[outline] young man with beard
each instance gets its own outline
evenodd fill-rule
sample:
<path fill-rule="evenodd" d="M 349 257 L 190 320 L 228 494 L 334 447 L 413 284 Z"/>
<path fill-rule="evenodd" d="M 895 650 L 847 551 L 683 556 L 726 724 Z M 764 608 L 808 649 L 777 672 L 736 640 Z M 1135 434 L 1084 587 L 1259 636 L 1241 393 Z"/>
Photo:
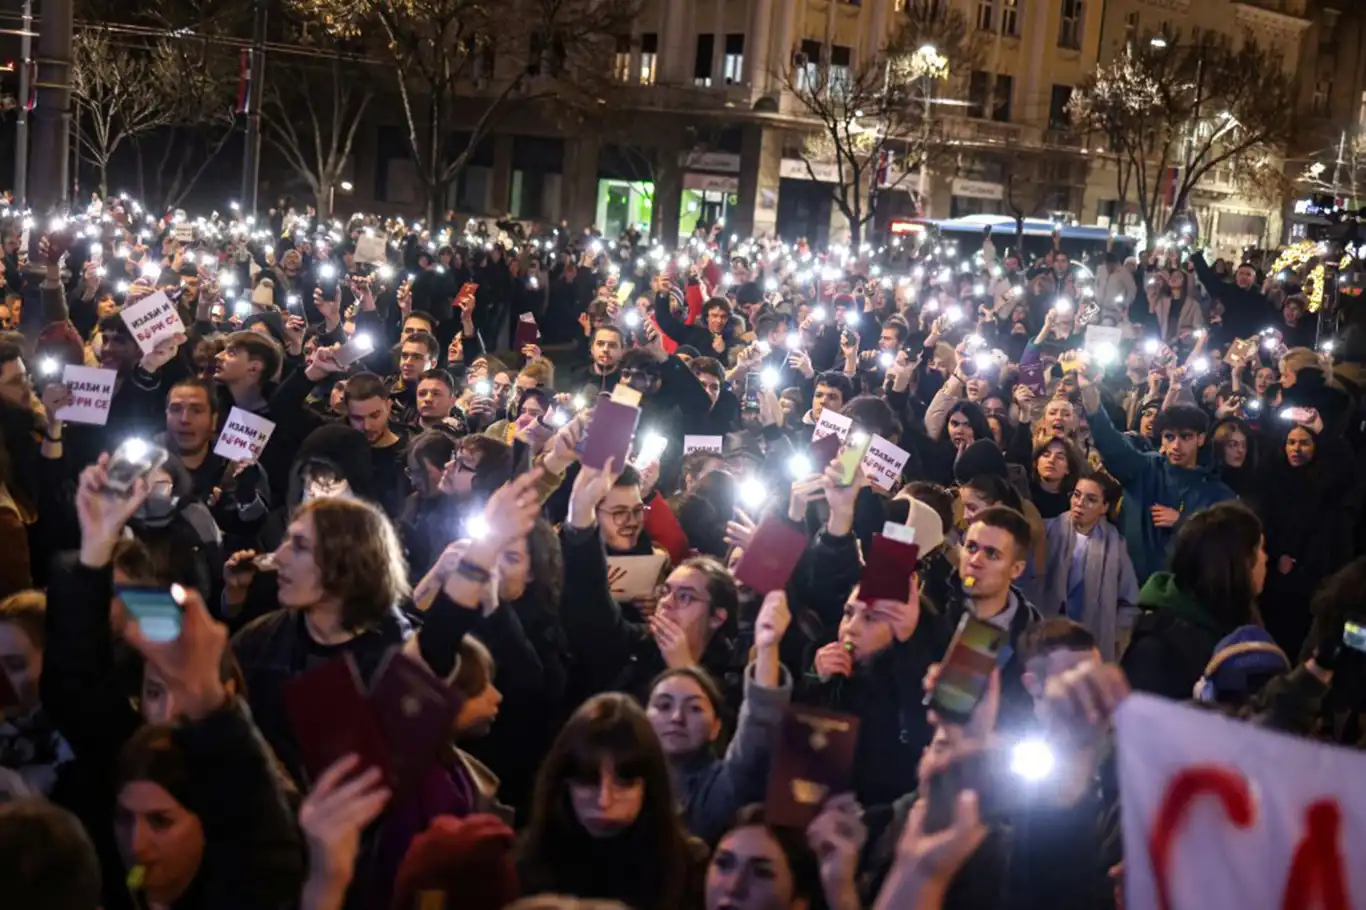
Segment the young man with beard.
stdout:
<path fill-rule="evenodd" d="M 419 417 L 416 391 L 421 378 L 426 372 L 435 368 L 440 356 L 440 346 L 434 335 L 419 331 L 410 335 L 399 344 L 398 359 L 398 374 L 390 380 L 391 419 L 398 425 L 409 430 L 419 427 Z"/>
<path fill-rule="evenodd" d="M 608 324 L 600 326 L 593 331 L 589 354 L 589 363 L 567 373 L 568 380 L 563 390 L 576 393 L 589 385 L 605 392 L 610 392 L 619 380 L 621 361 L 626 349 L 624 334 L 618 326 Z"/>
<path fill-rule="evenodd" d="M 392 405 L 383 381 L 373 373 L 359 373 L 348 378 L 344 394 L 348 423 L 352 427 L 363 432 L 370 447 L 377 499 L 391 519 L 396 519 L 401 514 L 404 499 L 407 495 L 406 460 L 407 433 L 396 433 L 390 423 Z"/>
<path fill-rule="evenodd" d="M 196 500 L 208 501 L 221 480 L 227 464 L 226 460 L 212 452 L 218 431 L 219 410 L 214 389 L 209 384 L 197 379 L 185 379 L 173 386 L 168 397 L 166 409 L 166 448 L 179 457 L 191 478 L 193 495 Z"/>
<path fill-rule="evenodd" d="M 654 317 L 661 331 L 678 345 L 689 345 L 706 355 L 725 362 L 732 347 L 739 343 L 733 336 L 731 330 L 731 307 L 729 301 L 722 297 L 714 297 L 706 301 L 702 306 L 701 324 L 685 324 L 674 315 L 671 309 L 671 295 L 665 291 L 658 291 L 655 296 Z"/>

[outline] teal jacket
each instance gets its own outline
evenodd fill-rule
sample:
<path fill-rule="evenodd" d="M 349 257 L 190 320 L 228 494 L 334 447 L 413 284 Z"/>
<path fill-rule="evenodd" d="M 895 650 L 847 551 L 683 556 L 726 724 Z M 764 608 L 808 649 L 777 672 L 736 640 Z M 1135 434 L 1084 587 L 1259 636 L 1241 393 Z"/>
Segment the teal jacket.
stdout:
<path fill-rule="evenodd" d="M 1133 443 L 1116 429 L 1103 408 L 1087 415 L 1095 447 L 1101 456 L 1105 469 L 1122 485 L 1125 495 L 1119 521 L 1139 583 L 1165 568 L 1169 546 L 1186 517 L 1218 503 L 1237 497 L 1209 468 L 1184 469 L 1173 466 L 1160 453 L 1139 451 Z M 1153 505 L 1167 506 L 1181 512 L 1181 519 L 1172 528 L 1158 528 L 1153 523 L 1150 510 Z"/>

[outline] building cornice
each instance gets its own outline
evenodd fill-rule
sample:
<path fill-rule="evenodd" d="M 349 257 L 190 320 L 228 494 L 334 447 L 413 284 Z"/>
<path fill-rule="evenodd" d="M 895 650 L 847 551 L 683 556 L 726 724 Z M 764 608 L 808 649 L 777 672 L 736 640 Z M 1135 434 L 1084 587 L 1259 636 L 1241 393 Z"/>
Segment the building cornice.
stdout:
<path fill-rule="evenodd" d="M 1311 25 L 1311 19 L 1268 9 L 1246 0 L 1235 0 L 1232 4 L 1237 20 L 1248 25 L 1257 26 L 1284 33 L 1296 39 Z"/>

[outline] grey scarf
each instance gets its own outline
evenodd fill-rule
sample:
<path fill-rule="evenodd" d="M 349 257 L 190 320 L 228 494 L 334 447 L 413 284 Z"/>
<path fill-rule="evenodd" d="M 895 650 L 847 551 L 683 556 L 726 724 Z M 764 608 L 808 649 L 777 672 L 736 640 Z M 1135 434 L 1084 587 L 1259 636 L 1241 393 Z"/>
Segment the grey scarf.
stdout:
<path fill-rule="evenodd" d="M 1123 537 L 1117 528 L 1106 520 L 1091 531 L 1084 563 L 1084 609 L 1081 622 L 1095 637 L 1105 661 L 1114 661 L 1139 612 L 1137 604 L 1138 587 L 1135 574 Z M 1066 615 L 1076 533 L 1069 512 L 1046 522 L 1047 554 L 1043 584 L 1044 597 L 1038 604 L 1045 616 Z"/>

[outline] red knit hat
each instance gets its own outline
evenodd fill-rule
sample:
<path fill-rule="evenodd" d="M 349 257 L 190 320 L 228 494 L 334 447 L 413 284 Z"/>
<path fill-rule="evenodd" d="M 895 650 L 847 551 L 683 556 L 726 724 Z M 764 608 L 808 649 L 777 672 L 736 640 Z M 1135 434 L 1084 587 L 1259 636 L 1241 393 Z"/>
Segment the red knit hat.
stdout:
<path fill-rule="evenodd" d="M 408 910 L 443 906 L 436 894 L 445 900 L 444 906 L 453 910 L 499 910 L 518 899 L 520 895 L 513 855 L 515 835 L 509 827 L 493 815 L 477 814 L 461 819 L 450 816 L 436 816 L 427 830 L 413 839 L 396 876 L 392 905 L 393 910 Z"/>

